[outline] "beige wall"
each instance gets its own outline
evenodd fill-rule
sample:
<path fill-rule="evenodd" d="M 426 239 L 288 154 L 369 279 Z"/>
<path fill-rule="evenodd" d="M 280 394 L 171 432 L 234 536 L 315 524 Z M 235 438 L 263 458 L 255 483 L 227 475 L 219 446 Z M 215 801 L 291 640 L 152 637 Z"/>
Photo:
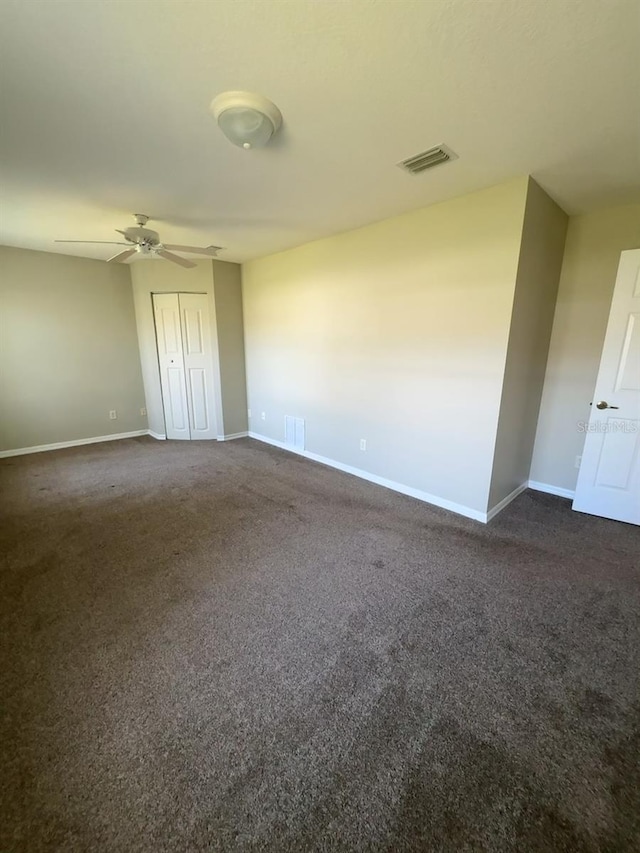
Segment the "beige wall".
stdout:
<path fill-rule="evenodd" d="M 578 472 L 575 466 L 575 457 L 582 453 L 585 435 L 578 430 L 578 422 L 588 420 L 593 391 L 595 386 L 618 263 L 621 251 L 640 247 L 640 205 L 628 205 L 570 218 L 534 451 L 530 476 L 532 480 L 570 491 L 574 490 Z"/>
<path fill-rule="evenodd" d="M 187 269 L 164 261 L 142 261 L 131 265 L 131 270 L 140 355 L 150 429 L 157 436 L 164 436 L 165 428 L 153 316 L 152 294 L 163 292 L 190 292 L 205 293 L 209 296 L 210 332 L 212 340 L 216 427 L 218 436 L 247 431 L 246 398 L 240 269 L 238 265 L 220 261 L 202 260 L 197 262 L 196 267 Z"/>
<path fill-rule="evenodd" d="M 247 431 L 247 406 L 242 295 L 240 265 L 214 260 L 213 265 L 214 292 L 216 315 L 223 421 L 223 435 L 231 435 Z"/>
<path fill-rule="evenodd" d="M 250 430 L 283 441 L 285 414 L 306 418 L 308 451 L 480 512 L 486 511 L 528 180 L 524 178 L 243 265 L 243 285 Z M 367 440 L 367 452 L 358 450 L 361 437 Z"/>
<path fill-rule="evenodd" d="M 135 321 L 128 268 L 99 261 L 0 246 L 0 310 L 2 326 L 0 333 L 0 450 L 10 450 L 146 429 L 147 421 L 139 412 L 145 404 L 137 348 Z M 117 410 L 117 420 L 109 420 L 109 410 Z"/>
<path fill-rule="evenodd" d="M 318 455 L 483 512 L 527 477 L 527 461 L 536 407 L 564 216 L 535 183 L 522 179 L 247 264 L 243 267 L 248 389 L 253 431 L 283 441 L 285 413 L 306 418 L 307 448 Z M 205 260 L 189 271 L 160 261 L 126 266 L 0 246 L 2 329 L 0 451 L 146 429 L 139 407 L 147 405 L 151 430 L 165 433 L 150 299 L 153 291 L 193 290 L 210 294 L 216 363 L 218 433 L 234 433 L 246 430 L 242 314 L 237 265 Z M 640 246 L 640 204 L 570 218 L 529 478 L 562 489 L 573 490 L 584 439 L 576 424 L 588 417 L 620 251 Z M 138 315 L 139 355 L 131 299 L 130 270 Z M 367 438 L 367 452 L 358 450 L 360 438 Z M 140 358 L 145 379 L 146 399 L 141 385 Z M 108 420 L 109 409 L 118 410 L 118 420 Z"/>
<path fill-rule="evenodd" d="M 488 505 L 492 508 L 528 480 L 541 398 L 568 221 L 567 216 L 534 181 L 530 178 L 527 197 L 507 357 Z"/>

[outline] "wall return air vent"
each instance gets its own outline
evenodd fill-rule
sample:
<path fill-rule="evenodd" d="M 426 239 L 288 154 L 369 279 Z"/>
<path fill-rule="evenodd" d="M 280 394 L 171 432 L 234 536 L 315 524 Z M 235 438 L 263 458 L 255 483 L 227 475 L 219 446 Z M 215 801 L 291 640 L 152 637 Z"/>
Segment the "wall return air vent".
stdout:
<path fill-rule="evenodd" d="M 430 168 L 457 159 L 457 155 L 449 148 L 443 145 L 439 145 L 431 148 L 419 154 L 413 156 L 397 164 L 399 167 L 413 175 L 419 174 Z"/>

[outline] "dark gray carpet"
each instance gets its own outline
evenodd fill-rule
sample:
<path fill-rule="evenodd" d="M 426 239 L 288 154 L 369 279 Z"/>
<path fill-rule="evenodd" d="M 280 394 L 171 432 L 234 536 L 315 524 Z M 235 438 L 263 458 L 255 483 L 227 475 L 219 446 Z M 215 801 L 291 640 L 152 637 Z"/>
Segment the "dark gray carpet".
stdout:
<path fill-rule="evenodd" d="M 162 443 L 143 438 L 5 460 L 0 465 L 3 489 L 2 582 L 3 813 L 0 846 L 3 851 L 391 851 L 608 851 L 640 850 L 639 718 L 640 584 L 638 529 L 573 513 L 567 500 L 526 492 L 487 528 L 250 440 L 225 443 Z"/>

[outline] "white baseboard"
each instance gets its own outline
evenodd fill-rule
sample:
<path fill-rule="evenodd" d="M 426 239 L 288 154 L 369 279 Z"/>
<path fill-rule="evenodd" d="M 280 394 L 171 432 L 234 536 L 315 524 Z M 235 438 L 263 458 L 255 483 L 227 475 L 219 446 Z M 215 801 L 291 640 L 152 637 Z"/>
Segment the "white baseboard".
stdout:
<path fill-rule="evenodd" d="M 569 499 L 574 499 L 575 491 L 552 485 L 530 480 L 527 485 L 530 489 L 550 494 Z"/>
<path fill-rule="evenodd" d="M 361 469 L 356 468 L 308 451 L 295 448 L 280 441 L 249 431 L 249 437 L 290 452 L 295 453 L 313 461 L 323 464 L 381 486 L 483 523 L 487 522 L 487 513 L 453 502 L 403 484 L 384 478 Z"/>
<path fill-rule="evenodd" d="M 217 439 L 219 441 L 227 441 L 236 439 L 241 438 L 248 437 L 249 433 L 245 431 L 246 432 L 241 432 L 230 434 L 218 436 Z"/>
<path fill-rule="evenodd" d="M 528 482 L 525 482 L 513 490 L 513 491 L 487 512 L 487 522 L 494 518 L 500 512 L 517 497 L 528 488 Z"/>
<path fill-rule="evenodd" d="M 30 454 L 78 446 L 136 437 L 149 434 L 149 431 L 145 429 L 123 433 L 100 436 L 63 442 L 52 443 L 52 444 L 0 451 L 0 458 L 4 458 Z"/>
<path fill-rule="evenodd" d="M 250 431 L 218 436 L 218 441 L 226 441 L 246 437 L 252 438 L 360 478 L 381 486 L 483 523 L 486 523 L 492 519 L 527 488 L 569 499 L 574 499 L 574 491 L 552 485 L 530 480 L 520 485 L 487 512 L 482 512 L 466 506 L 388 479 L 311 452 L 295 448 L 280 441 Z M 166 440 L 166 435 L 147 430 L 138 430 L 129 432 L 107 435 L 37 446 L 0 451 L 0 458 L 5 458 L 85 445 L 148 435 L 158 440 Z"/>

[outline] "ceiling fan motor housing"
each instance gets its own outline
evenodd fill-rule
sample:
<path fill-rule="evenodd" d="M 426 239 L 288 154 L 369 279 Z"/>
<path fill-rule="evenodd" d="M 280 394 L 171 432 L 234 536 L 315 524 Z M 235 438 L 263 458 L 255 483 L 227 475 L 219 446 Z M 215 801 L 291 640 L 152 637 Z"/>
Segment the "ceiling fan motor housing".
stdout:
<path fill-rule="evenodd" d="M 128 227 L 123 233 L 125 239 L 133 243 L 140 244 L 145 243 L 149 245 L 155 245 L 159 243 L 159 235 L 156 231 L 139 226 L 141 227 Z"/>

